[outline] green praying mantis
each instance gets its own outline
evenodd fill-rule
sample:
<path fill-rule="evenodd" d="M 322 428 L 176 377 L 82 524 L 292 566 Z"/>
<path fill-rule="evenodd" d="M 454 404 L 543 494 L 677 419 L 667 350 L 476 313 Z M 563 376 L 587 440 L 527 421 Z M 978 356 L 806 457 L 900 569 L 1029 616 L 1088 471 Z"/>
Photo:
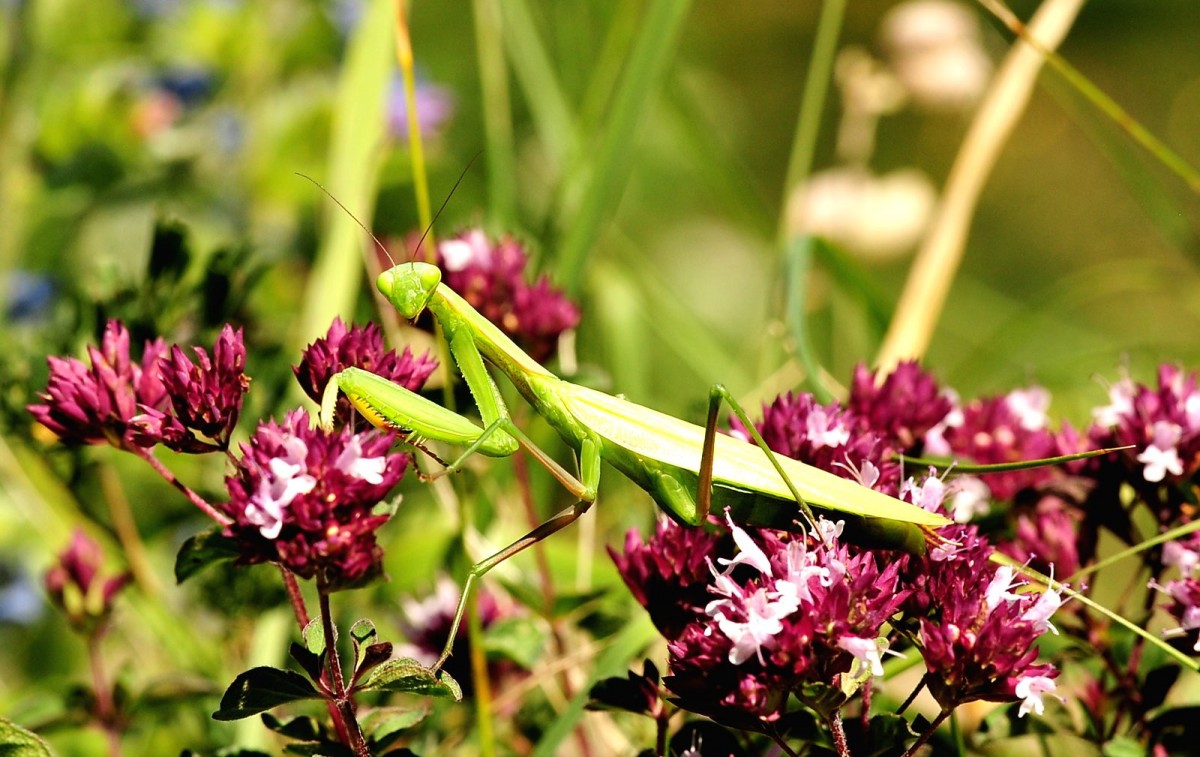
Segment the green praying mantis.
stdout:
<path fill-rule="evenodd" d="M 445 649 L 433 669 L 438 671 L 448 658 L 474 584 L 494 566 L 576 521 L 596 500 L 603 460 L 643 488 L 666 513 L 681 523 L 697 526 L 705 522 L 712 508 L 727 509 L 735 522 L 796 530 L 801 514 L 809 525 L 815 523 L 812 509 L 827 512 L 846 522 L 846 537 L 868 545 L 922 552 L 927 542 L 938 540 L 933 531 L 951 520 L 812 466 L 772 453 L 742 408 L 721 384 L 711 387 L 706 425 L 701 427 L 623 399 L 562 380 L 531 358 L 497 327 L 441 281 L 441 271 L 431 263 L 413 262 L 397 265 L 379 275 L 376 286 L 404 318 L 411 320 L 427 310 L 439 321 L 452 356 L 477 405 L 483 426 L 368 371 L 350 367 L 333 376 L 322 399 L 321 422 L 330 426 L 340 391 L 374 425 L 403 431 L 412 438 L 435 441 L 465 448 L 461 456 L 438 474 L 456 471 L 471 454 L 506 457 L 523 447 L 578 499 L 575 505 L 555 515 L 513 543 L 470 567 Z M 514 423 L 485 361 L 505 375 L 529 404 L 577 454 L 579 475 L 574 476 L 537 447 Z M 753 443 L 716 433 L 722 401 L 728 404 L 753 437 Z"/>

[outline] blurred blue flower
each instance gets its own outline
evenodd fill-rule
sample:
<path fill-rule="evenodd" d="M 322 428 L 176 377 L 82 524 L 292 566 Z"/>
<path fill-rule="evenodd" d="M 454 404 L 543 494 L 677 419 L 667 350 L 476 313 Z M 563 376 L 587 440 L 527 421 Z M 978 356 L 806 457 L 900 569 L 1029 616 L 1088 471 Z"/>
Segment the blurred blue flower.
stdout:
<path fill-rule="evenodd" d="M 420 130 L 423 137 L 427 137 L 438 132 L 454 113 L 454 97 L 449 90 L 441 86 L 418 78 L 416 82 L 415 102 Z M 403 80 L 397 73 L 393 78 L 390 90 L 387 111 L 389 133 L 393 139 L 408 141 L 408 115 Z"/>
<path fill-rule="evenodd" d="M 56 285 L 48 276 L 17 270 L 9 273 L 5 285 L 6 293 L 5 320 L 10 323 L 37 320 L 48 316 L 56 291 Z"/>
<path fill-rule="evenodd" d="M 211 70 L 196 66 L 181 66 L 163 70 L 157 76 L 154 82 L 156 88 L 173 96 L 183 107 L 194 107 L 204 103 L 211 95 L 215 87 L 215 78 Z"/>
<path fill-rule="evenodd" d="M 45 602 L 40 589 L 34 581 L 24 572 L 18 572 L 10 576 L 6 582 L 0 583 L 0 623 L 7 623 L 17 625 L 30 625 L 41 617 L 45 606 Z"/>

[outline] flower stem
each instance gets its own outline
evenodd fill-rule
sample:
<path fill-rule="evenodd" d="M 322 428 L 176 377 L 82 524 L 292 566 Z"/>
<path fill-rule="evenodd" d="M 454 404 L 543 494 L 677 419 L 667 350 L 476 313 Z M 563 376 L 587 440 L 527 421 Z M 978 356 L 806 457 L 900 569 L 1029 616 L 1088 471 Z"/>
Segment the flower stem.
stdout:
<path fill-rule="evenodd" d="M 116 710 L 111 691 L 104 671 L 99 647 L 102 631 L 98 630 L 88 635 L 87 644 L 88 656 L 91 670 L 93 691 L 95 698 L 95 716 L 106 736 L 108 743 L 108 751 L 111 757 L 117 757 L 121 754 L 120 735 L 117 723 Z"/>
<path fill-rule="evenodd" d="M 197 507 L 222 527 L 232 523 L 232 519 L 217 510 L 209 503 L 184 484 L 152 454 L 151 450 L 133 445 L 129 445 L 125 448 L 141 457 L 169 483 L 182 493 Z"/>
<path fill-rule="evenodd" d="M 904 754 L 902 757 L 913 757 L 917 752 L 932 736 L 950 714 L 951 710 L 942 710 L 926 730 L 908 750 Z"/>
<path fill-rule="evenodd" d="M 305 603 L 294 574 L 282 565 L 277 563 L 282 576 L 283 582 L 299 626 L 302 631 L 307 626 L 310 620 Z"/>
<path fill-rule="evenodd" d="M 478 591 L 471 598 L 467 611 L 467 635 L 472 678 L 474 686 L 476 705 L 476 722 L 479 733 L 479 744 L 480 754 L 486 757 L 495 754 L 495 741 L 492 720 L 493 711 L 491 690 L 483 639 L 482 626 L 479 614 Z"/>
<path fill-rule="evenodd" d="M 349 746 L 357 757 L 370 757 L 364 737 L 356 719 L 354 703 L 347 693 L 343 677 L 335 639 L 328 594 L 323 591 L 318 591 L 320 612 L 327 656 L 327 664 L 338 714 L 349 737 Z"/>
<path fill-rule="evenodd" d="M 850 753 L 846 734 L 842 720 L 840 715 L 840 711 L 835 710 L 829 718 L 828 722 L 835 748 L 840 757 L 850 757 Z"/>

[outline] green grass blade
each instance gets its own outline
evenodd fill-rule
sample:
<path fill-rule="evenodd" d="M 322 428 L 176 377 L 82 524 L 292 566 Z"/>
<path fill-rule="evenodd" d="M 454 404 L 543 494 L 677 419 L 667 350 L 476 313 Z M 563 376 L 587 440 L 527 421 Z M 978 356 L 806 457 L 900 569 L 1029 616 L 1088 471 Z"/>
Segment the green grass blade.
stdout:
<path fill-rule="evenodd" d="M 534 125 L 552 165 L 559 172 L 576 150 L 574 115 L 565 95 L 554 65 L 539 34 L 528 4 L 525 0 L 507 0 L 503 4 L 503 31 L 506 50 L 518 83 L 522 88 Z"/>
<path fill-rule="evenodd" d="M 383 153 L 385 96 L 392 68 L 392 21 L 390 0 L 375 0 L 370 3 L 350 41 L 338 86 L 331 138 L 328 175 L 325 185 L 329 192 L 354 211 L 368 228 Z M 293 342 L 298 349 L 326 331 L 335 316 L 349 317 L 353 314 L 362 275 L 363 232 L 354 219 L 339 211 L 331 214 L 307 287 Z"/>
<path fill-rule="evenodd" d="M 483 127 L 488 188 L 488 220 L 498 228 L 508 228 L 515 217 L 516 187 L 512 117 L 507 68 L 504 57 L 502 9 L 498 0 L 476 0 L 473 4 L 480 85 L 482 93 Z"/>
<path fill-rule="evenodd" d="M 633 145 L 638 126 L 663 84 L 685 17 L 691 5 L 690 0 L 658 0 L 649 6 L 616 94 L 607 120 L 597 137 L 589 141 L 596 147 L 588 151 L 579 169 L 572 172 L 564 190 L 567 197 L 581 197 L 578 211 L 560 219 L 565 225 L 558 266 L 558 279 L 569 293 L 576 293 L 580 288 L 589 253 L 599 235 L 603 221 L 611 217 L 619 201 L 633 162 L 634 154 Z"/>

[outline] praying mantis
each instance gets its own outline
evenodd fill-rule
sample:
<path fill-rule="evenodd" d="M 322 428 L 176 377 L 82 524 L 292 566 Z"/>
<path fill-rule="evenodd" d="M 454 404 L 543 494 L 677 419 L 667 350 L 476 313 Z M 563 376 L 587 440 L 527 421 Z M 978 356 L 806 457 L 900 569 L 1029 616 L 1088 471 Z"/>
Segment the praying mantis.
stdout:
<path fill-rule="evenodd" d="M 432 670 L 439 670 L 448 658 L 474 584 L 494 566 L 576 521 L 596 501 L 602 461 L 607 462 L 647 492 L 663 511 L 684 525 L 704 524 L 712 507 L 727 510 L 738 523 L 795 530 L 801 513 L 809 524 L 815 523 L 811 507 L 845 520 L 847 537 L 868 545 L 922 553 L 927 542 L 938 540 L 933 531 L 951 520 L 817 468 L 772 453 L 741 406 L 721 384 L 711 387 L 706 425 L 702 427 L 616 397 L 560 379 L 528 355 L 441 280 L 441 270 L 426 262 L 399 263 L 378 276 L 377 287 L 404 318 L 412 320 L 427 309 L 440 323 L 451 354 L 476 403 L 484 426 L 363 369 L 347 368 L 333 376 L 322 399 L 321 423 L 329 427 L 340 392 L 376 426 L 400 430 L 415 439 L 432 440 L 466 448 L 441 474 L 455 471 L 474 453 L 503 458 L 522 448 L 550 471 L 578 501 L 519 539 L 470 567 L 446 646 Z M 514 423 L 485 361 L 505 375 L 529 404 L 577 454 L 580 475 L 574 476 L 537 447 Z M 754 444 L 715 432 L 722 402 L 727 402 L 754 439 Z"/>

